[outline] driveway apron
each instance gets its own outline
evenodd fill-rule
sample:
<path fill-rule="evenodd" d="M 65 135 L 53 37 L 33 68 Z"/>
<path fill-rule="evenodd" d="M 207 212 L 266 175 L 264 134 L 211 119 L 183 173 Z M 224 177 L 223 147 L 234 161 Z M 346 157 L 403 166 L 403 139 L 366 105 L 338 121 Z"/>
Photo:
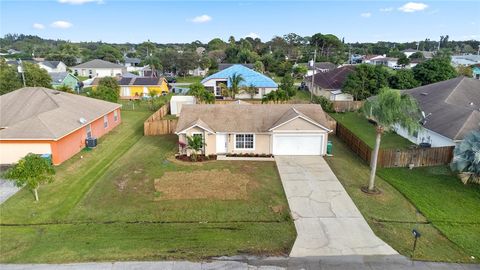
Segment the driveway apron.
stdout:
<path fill-rule="evenodd" d="M 289 256 L 294 257 L 319 256 L 358 255 L 387 255 L 398 254 L 395 250 L 385 243 L 375 235 L 335 175 L 322 157 L 318 156 L 277 156 L 275 158 L 281 179 L 288 201 L 297 232 L 297 238 Z"/>

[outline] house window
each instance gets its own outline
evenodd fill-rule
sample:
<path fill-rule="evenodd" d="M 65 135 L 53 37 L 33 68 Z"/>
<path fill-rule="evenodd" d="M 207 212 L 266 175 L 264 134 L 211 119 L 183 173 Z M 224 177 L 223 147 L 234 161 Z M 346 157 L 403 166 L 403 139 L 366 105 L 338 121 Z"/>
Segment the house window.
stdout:
<path fill-rule="evenodd" d="M 91 124 L 90 124 L 86 126 L 86 134 L 87 138 L 92 138 Z"/>
<path fill-rule="evenodd" d="M 108 116 L 106 115 L 105 114 L 103 119 L 104 121 L 104 128 L 107 128 L 108 126 Z"/>
<path fill-rule="evenodd" d="M 192 137 L 194 138 L 199 137 L 201 138 L 202 142 L 204 142 L 203 138 L 203 134 L 201 133 L 192 133 Z M 202 148 L 203 150 L 203 145 Z"/>
<path fill-rule="evenodd" d="M 116 109 L 114 112 L 114 121 L 117 122 L 118 120 L 118 112 Z"/>
<path fill-rule="evenodd" d="M 238 149 L 254 149 L 254 134 L 236 134 L 235 137 L 235 148 Z"/>
<path fill-rule="evenodd" d="M 90 68 L 89 73 L 90 76 L 91 74 L 92 76 L 93 72 Z"/>
<path fill-rule="evenodd" d="M 260 92 L 260 88 L 255 88 L 255 93 L 257 96 Z M 263 88 L 262 89 L 263 91 Z"/>

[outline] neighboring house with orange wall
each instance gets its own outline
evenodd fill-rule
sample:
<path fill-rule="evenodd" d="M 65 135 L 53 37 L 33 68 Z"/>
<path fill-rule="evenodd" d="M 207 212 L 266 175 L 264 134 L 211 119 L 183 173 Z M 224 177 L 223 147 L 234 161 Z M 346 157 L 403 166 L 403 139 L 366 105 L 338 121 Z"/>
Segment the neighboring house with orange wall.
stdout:
<path fill-rule="evenodd" d="M 54 165 L 60 164 L 80 151 L 85 147 L 87 137 L 98 138 L 107 133 L 121 123 L 120 104 L 113 103 L 100 100 L 40 87 L 26 87 L 0 96 L 0 164 L 13 164 L 29 153 L 42 154 L 50 154 Z"/>

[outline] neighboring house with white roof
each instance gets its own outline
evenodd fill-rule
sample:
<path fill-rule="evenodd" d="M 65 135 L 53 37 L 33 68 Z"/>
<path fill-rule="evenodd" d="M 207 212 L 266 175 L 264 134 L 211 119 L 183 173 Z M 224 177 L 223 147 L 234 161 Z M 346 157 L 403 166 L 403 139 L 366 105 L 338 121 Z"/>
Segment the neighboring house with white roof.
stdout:
<path fill-rule="evenodd" d="M 466 55 L 453 55 L 451 58 L 451 62 L 452 66 L 456 67 L 461 65 L 464 66 L 469 66 L 473 65 L 478 64 L 480 63 L 480 55 L 477 55 L 470 54 Z"/>
<path fill-rule="evenodd" d="M 111 77 L 123 74 L 127 72 L 126 67 L 121 65 L 98 59 L 96 59 L 80 64 L 71 68 L 75 74 L 79 76 L 90 77 L 90 78 L 95 77 Z"/>
<path fill-rule="evenodd" d="M 396 132 L 400 135 L 417 144 L 424 143 L 429 144 L 433 147 L 452 146 L 461 141 L 471 130 L 480 130 L 480 81 L 470 78 L 462 77 L 452 79 L 427 85 L 403 91 L 416 99 L 424 115 L 421 128 L 415 135 L 409 135 L 405 129 L 397 127 Z"/>
<path fill-rule="evenodd" d="M 61 61 L 42 61 L 37 63 L 40 68 L 44 69 L 48 72 L 57 72 L 55 73 L 62 72 L 66 72 L 67 70 L 67 66 Z"/>
<path fill-rule="evenodd" d="M 192 151 L 180 148 L 187 143 L 187 137 L 200 136 L 206 144 L 201 151 L 205 155 L 247 154 L 282 155 L 326 155 L 328 135 L 331 131 L 325 114 L 320 105 L 314 104 L 228 104 L 221 105 L 217 104 L 198 104 L 196 105 L 184 105 L 178 121 L 175 132 L 178 136 L 180 153 L 189 155 Z"/>
<path fill-rule="evenodd" d="M 260 99 L 267 94 L 278 89 L 278 84 L 276 83 L 270 78 L 262 74 L 240 64 L 235 64 L 203 79 L 201 83 L 218 98 L 223 98 L 223 94 L 220 85 L 225 84 L 228 88 L 232 88 L 229 80 L 234 74 L 242 76 L 244 80 L 240 83 L 239 87 L 248 87 L 252 86 L 256 88 L 256 92 L 253 97 L 255 99 Z M 251 98 L 250 94 L 240 90 L 240 91 L 235 98 L 242 99 L 249 99 Z"/>

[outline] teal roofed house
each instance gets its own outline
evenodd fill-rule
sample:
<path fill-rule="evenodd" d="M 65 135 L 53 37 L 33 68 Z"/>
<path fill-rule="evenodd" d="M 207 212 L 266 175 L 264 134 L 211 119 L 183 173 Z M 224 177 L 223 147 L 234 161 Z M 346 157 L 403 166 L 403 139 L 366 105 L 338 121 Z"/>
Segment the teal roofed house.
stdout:
<path fill-rule="evenodd" d="M 480 64 L 476 64 L 478 65 L 474 65 L 472 68 L 472 74 L 473 78 L 480 80 Z"/>
<path fill-rule="evenodd" d="M 52 84 L 53 88 L 57 89 L 63 85 L 67 86 L 76 92 L 78 92 L 80 87 L 80 80 L 73 75 L 67 72 L 50 72 L 49 74 L 52 80 Z"/>
<path fill-rule="evenodd" d="M 206 89 L 211 91 L 215 94 L 216 98 L 223 98 L 223 97 L 220 85 L 225 84 L 229 89 L 231 86 L 229 80 L 229 78 L 235 74 L 240 75 L 245 79 L 240 83 L 240 87 L 245 87 L 254 86 L 257 90 L 253 98 L 256 99 L 261 99 L 264 95 L 269 93 L 278 89 L 278 84 L 276 83 L 270 78 L 264 75 L 240 64 L 236 64 L 229 67 L 207 77 L 200 82 L 205 86 Z M 240 91 L 235 98 L 240 99 L 248 99 L 252 98 L 250 94 Z"/>

